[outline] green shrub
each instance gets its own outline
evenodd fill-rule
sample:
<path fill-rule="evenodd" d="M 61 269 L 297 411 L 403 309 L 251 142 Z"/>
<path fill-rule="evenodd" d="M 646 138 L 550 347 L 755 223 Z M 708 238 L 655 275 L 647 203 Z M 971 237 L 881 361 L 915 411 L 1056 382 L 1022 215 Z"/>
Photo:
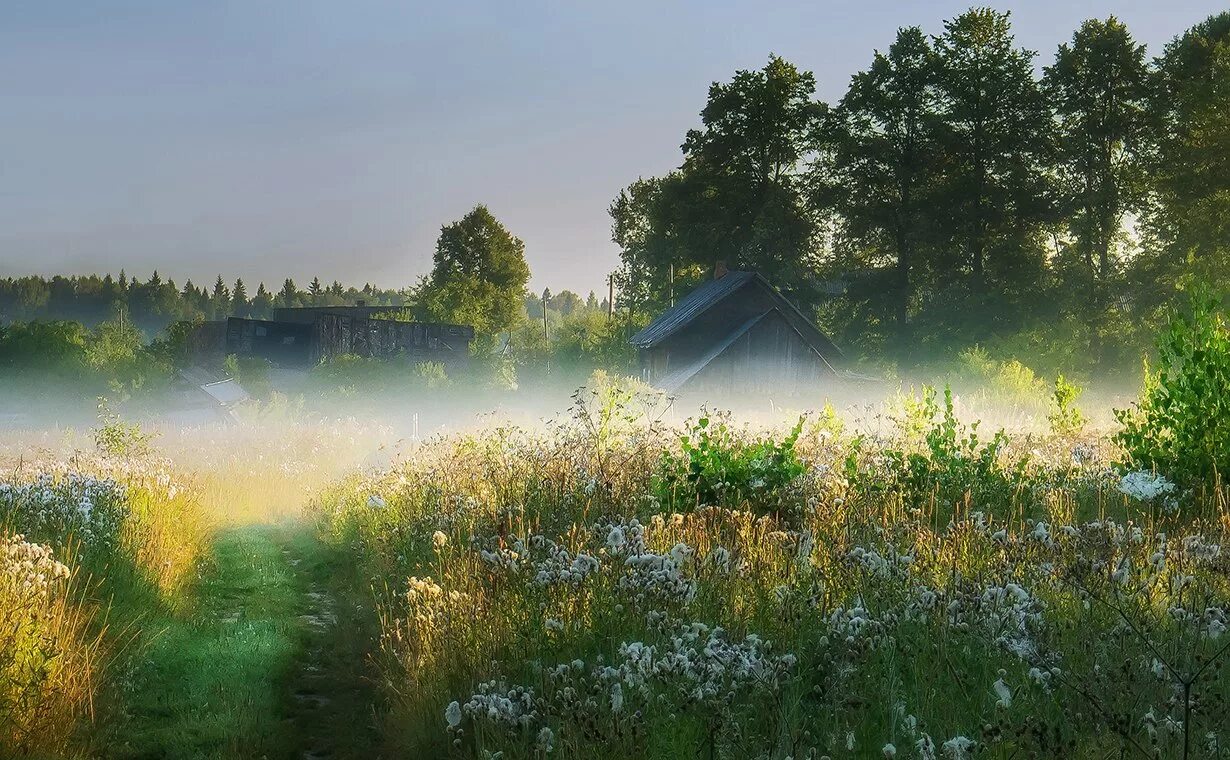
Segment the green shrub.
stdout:
<path fill-rule="evenodd" d="M 451 384 L 444 364 L 437 362 L 420 362 L 415 365 L 414 374 L 420 388 L 431 390 L 446 388 Z"/>
<path fill-rule="evenodd" d="M 1147 366 L 1140 399 L 1130 409 L 1114 411 L 1123 428 L 1116 436 L 1116 441 L 1125 451 L 1125 465 L 1133 469 L 1155 469 L 1178 483 L 1209 482 L 1230 469 L 1230 322 L 1224 307 L 1206 293 L 1193 296 L 1190 312 L 1176 316 L 1159 339 L 1158 372 L 1150 372 Z"/>
<path fill-rule="evenodd" d="M 1062 373 L 1057 376 L 1052 396 L 1052 409 L 1048 415 L 1051 431 L 1057 435 L 1066 436 L 1073 436 L 1078 434 L 1087 422 L 1087 416 L 1076 406 L 1076 402 L 1085 389 L 1066 380 Z"/>
<path fill-rule="evenodd" d="M 763 513 L 783 511 L 788 502 L 783 490 L 803 474 L 806 468 L 795 449 L 806 418 L 802 417 L 780 442 L 769 436 L 744 436 L 731 428 L 725 416 L 705 414 L 701 416 L 681 438 L 681 452 L 664 452 L 655 488 L 659 501 L 675 509 L 707 505 L 736 506 L 746 503 L 755 511 Z"/>
<path fill-rule="evenodd" d="M 1005 468 L 1000 456 L 1009 441 L 1002 429 L 985 441 L 977 434 L 978 423 L 964 424 L 956 416 L 951 389 L 945 388 L 943 409 L 939 405 L 935 388 L 924 386 L 922 397 L 906 404 L 908 412 L 901 442 L 904 448 L 883 447 L 875 457 L 884 463 L 886 480 L 878 482 L 861 473 L 859 454 L 866 440 L 861 437 L 855 439 L 855 448 L 847 463 L 848 476 L 871 490 L 884 489 L 900 492 L 910 504 L 921 504 L 933 498 L 950 505 L 968 496 L 978 503 L 1004 503 L 1015 488 L 1023 462 L 1019 462 L 1016 469 Z"/>
<path fill-rule="evenodd" d="M 152 450 L 150 444 L 154 436 L 143 432 L 137 423 L 125 423 L 118 414 L 111 410 L 108 399 L 99 397 L 98 402 L 98 426 L 92 430 L 93 437 L 96 448 L 102 455 L 122 458 L 144 456 Z"/>

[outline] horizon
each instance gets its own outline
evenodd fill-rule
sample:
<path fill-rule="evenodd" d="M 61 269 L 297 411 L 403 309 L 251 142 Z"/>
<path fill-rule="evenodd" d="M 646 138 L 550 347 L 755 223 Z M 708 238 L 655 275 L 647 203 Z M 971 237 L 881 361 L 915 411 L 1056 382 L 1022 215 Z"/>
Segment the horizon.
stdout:
<path fill-rule="evenodd" d="M 0 176 L 0 277 L 130 273 L 144 282 L 155 268 L 163 278 L 209 286 L 218 274 L 275 290 L 285 277 L 400 290 L 429 270 L 438 229 L 483 202 L 526 246 L 531 291 L 604 292 L 606 275 L 619 263 L 606 210 L 619 191 L 639 177 L 659 175 L 679 165 L 684 132 L 698 125 L 708 86 L 778 54 L 817 75 L 817 98 L 832 103 L 901 26 L 918 25 L 931 35 L 969 3 L 948 2 L 908 9 L 879 0 L 870 3 L 784 4 L 769 10 L 734 4 L 655 7 L 641 2 L 612 8 L 412 8 L 371 1 L 336 9 L 319 4 L 189 6 L 128 3 L 107 10 L 35 6 L 8 10 L 0 27 L 0 92 L 10 107 L 0 137 L 14 148 Z M 995 3 L 1011 13 L 1018 46 L 1036 51 L 1039 70 L 1085 18 L 1116 15 L 1154 57 L 1170 39 L 1222 8 L 1215 3 L 1186 0 L 1161 10 L 1150 3 Z"/>

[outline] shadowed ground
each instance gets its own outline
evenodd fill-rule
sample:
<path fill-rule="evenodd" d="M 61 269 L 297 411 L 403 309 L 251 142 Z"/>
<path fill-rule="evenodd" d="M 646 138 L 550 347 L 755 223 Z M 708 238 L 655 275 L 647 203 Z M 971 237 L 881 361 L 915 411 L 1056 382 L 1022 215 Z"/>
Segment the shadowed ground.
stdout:
<path fill-rule="evenodd" d="M 195 609 L 181 618 L 143 623 L 143 654 L 125 680 L 115 730 L 98 749 L 104 756 L 120 758 L 284 758 L 373 757 L 373 717 L 370 684 L 362 671 L 371 621 L 357 618 L 356 604 L 338 604 L 337 587 L 347 571 L 301 524 L 288 523 L 279 525 L 252 525 L 225 530 L 217 537 Z"/>

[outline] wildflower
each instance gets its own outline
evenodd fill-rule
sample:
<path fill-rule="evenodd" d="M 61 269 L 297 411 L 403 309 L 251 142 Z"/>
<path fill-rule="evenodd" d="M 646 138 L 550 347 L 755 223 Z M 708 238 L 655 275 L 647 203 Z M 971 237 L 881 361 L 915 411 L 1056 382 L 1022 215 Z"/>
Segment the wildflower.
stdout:
<path fill-rule="evenodd" d="M 1010 689 L 1001 677 L 993 685 L 993 689 L 998 698 L 997 706 L 1007 709 L 1012 705 L 1012 694 Z"/>
<path fill-rule="evenodd" d="M 1124 475 L 1117 489 L 1122 493 L 1140 501 L 1151 501 L 1159 497 L 1173 495 L 1176 489 L 1174 484 L 1162 476 L 1149 471 L 1136 471 Z"/>
<path fill-rule="evenodd" d="M 964 736 L 957 736 L 944 742 L 942 749 L 944 756 L 950 760 L 967 760 L 971 755 L 973 748 L 977 745 L 974 741 Z"/>
<path fill-rule="evenodd" d="M 444 712 L 444 718 L 449 729 L 455 729 L 460 725 L 462 718 L 462 713 L 460 703 L 454 699 L 446 708 Z"/>
<path fill-rule="evenodd" d="M 438 530 L 433 533 L 432 539 L 433 545 L 436 550 L 442 550 L 448 543 L 448 536 L 439 530 Z"/>
<path fill-rule="evenodd" d="M 554 747 L 554 733 L 550 728 L 544 726 L 538 733 L 536 741 L 536 747 L 543 752 L 548 753 L 552 752 Z"/>
<path fill-rule="evenodd" d="M 891 743 L 886 743 L 882 749 L 882 754 L 887 760 L 891 760 L 896 757 L 897 751 L 895 745 Z"/>
<path fill-rule="evenodd" d="M 614 554 L 619 554 L 627 544 L 627 540 L 623 530 L 620 526 L 612 526 L 606 538 L 606 545 L 609 551 Z"/>
<path fill-rule="evenodd" d="M 375 509 L 382 509 L 387 507 L 387 500 L 376 494 L 370 494 L 367 500 L 367 507 Z"/>

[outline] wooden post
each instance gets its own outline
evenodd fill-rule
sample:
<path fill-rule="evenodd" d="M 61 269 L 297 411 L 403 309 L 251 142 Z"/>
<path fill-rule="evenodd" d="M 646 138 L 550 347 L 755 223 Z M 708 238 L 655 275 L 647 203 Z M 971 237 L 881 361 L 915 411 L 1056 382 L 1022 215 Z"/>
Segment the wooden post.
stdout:
<path fill-rule="evenodd" d="M 549 329 L 547 313 L 549 303 L 550 293 L 549 289 L 545 289 L 542 295 L 544 334 L 544 342 L 546 350 L 546 374 L 550 375 L 550 356 L 549 333 Z"/>

